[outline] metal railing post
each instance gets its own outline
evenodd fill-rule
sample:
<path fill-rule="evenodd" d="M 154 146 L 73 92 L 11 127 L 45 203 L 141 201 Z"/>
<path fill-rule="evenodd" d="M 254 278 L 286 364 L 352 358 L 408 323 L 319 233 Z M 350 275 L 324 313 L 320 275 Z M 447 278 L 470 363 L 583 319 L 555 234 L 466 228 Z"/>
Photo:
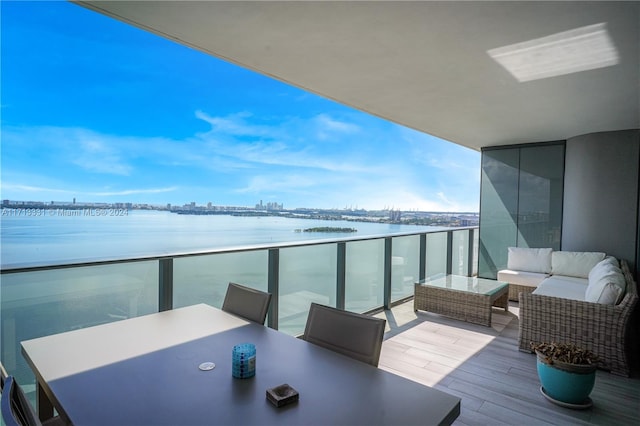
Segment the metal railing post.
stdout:
<path fill-rule="evenodd" d="M 159 261 L 159 291 L 158 308 L 160 312 L 173 309 L 173 258 L 161 258 Z"/>
<path fill-rule="evenodd" d="M 272 294 L 270 307 L 268 313 L 267 323 L 268 327 L 278 330 L 279 323 L 278 325 L 279 309 L 279 251 L 278 247 L 273 249 L 269 249 L 268 254 L 268 292 Z"/>
<path fill-rule="evenodd" d="M 336 270 L 337 274 L 336 279 L 336 308 L 344 310 L 345 306 L 346 280 L 346 242 L 338 242 L 337 245 L 337 259 Z"/>
<path fill-rule="evenodd" d="M 447 231 L 447 235 L 446 260 L 446 274 L 448 275 L 452 274 L 453 251 L 453 231 Z"/>
<path fill-rule="evenodd" d="M 473 268 L 474 246 L 474 229 L 469 229 L 468 232 L 468 242 L 467 265 L 467 276 L 471 277 L 473 274 Z"/>
<path fill-rule="evenodd" d="M 426 277 L 426 257 L 427 243 L 426 234 L 420 234 L 419 265 L 419 280 L 424 280 Z"/>
<path fill-rule="evenodd" d="M 384 277 L 383 284 L 384 288 L 383 293 L 383 309 L 387 310 L 390 309 L 391 301 L 392 272 L 392 237 L 385 237 L 384 258 Z"/>

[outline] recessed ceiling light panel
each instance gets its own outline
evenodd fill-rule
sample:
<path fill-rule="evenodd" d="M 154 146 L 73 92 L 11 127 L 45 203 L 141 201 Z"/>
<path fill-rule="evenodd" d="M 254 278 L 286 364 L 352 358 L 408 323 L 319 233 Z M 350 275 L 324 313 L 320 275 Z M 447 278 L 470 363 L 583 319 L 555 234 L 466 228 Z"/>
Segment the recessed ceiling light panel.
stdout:
<path fill-rule="evenodd" d="M 599 23 L 532 40 L 488 50 L 488 54 L 501 65 L 505 68 L 520 82 L 530 81 L 616 65 L 619 61 L 619 55 L 608 33 L 605 23 Z"/>

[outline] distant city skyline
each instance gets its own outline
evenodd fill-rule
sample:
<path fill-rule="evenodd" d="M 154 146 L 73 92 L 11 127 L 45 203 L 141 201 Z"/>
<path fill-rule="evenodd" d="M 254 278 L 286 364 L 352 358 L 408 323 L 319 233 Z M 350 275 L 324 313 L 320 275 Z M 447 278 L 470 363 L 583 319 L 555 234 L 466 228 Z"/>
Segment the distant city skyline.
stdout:
<path fill-rule="evenodd" d="M 75 199 L 83 202 L 164 204 L 183 205 L 192 202 L 202 205 L 254 206 L 257 202 L 280 203 L 287 208 L 339 209 L 349 206 L 372 210 L 478 211 L 480 182 L 480 153 L 358 111 L 231 64 L 67 2 L 2 2 L 2 116 L 1 199 L 60 201 Z"/>
<path fill-rule="evenodd" d="M 232 205 L 220 205 L 210 202 L 202 203 L 190 202 L 181 204 L 161 203 L 151 203 L 121 202 L 117 201 L 111 202 L 78 200 L 74 199 L 70 200 L 27 200 L 5 199 L 0 200 L 0 207 L 11 209 L 17 208 L 23 210 L 27 210 L 31 208 L 50 207 L 74 208 L 77 206 L 91 206 L 95 207 L 104 206 L 108 206 L 120 208 L 149 208 L 165 210 L 170 208 L 175 209 L 192 208 L 199 209 L 260 210 L 285 211 L 306 210 L 355 212 L 356 211 L 383 212 L 409 212 L 439 214 L 466 214 L 479 215 L 478 211 L 428 211 L 416 209 L 401 209 L 390 206 L 385 206 L 379 209 L 365 209 L 354 205 L 350 205 L 339 208 L 320 208 L 309 206 L 287 207 L 283 203 L 273 202 L 264 203 L 260 200 L 254 204 Z"/>

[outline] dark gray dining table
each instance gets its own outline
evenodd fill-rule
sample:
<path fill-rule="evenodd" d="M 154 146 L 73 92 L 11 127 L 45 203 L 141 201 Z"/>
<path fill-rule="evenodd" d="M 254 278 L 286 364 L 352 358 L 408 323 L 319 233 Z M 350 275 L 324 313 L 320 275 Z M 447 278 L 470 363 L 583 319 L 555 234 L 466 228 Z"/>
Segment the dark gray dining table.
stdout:
<path fill-rule="evenodd" d="M 37 379 L 40 417 L 45 418 L 52 414 L 52 407 L 76 426 L 91 425 L 367 425 L 451 424 L 461 412 L 459 398 L 258 324 L 252 323 L 205 304 L 200 304 L 79 330 L 39 338 L 22 342 L 22 351 Z M 253 343 L 256 348 L 256 375 L 248 379 L 232 378 L 232 347 L 241 343 Z M 267 389 L 286 383 L 299 392 L 299 401 L 277 408 L 266 397 Z M 204 372 L 198 367 L 205 362 L 214 362 L 215 368 Z"/>

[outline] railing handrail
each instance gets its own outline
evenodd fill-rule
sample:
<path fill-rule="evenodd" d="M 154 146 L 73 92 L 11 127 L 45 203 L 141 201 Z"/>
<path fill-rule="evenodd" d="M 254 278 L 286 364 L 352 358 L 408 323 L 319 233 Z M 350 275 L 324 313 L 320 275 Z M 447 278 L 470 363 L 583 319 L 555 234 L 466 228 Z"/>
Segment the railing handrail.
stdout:
<path fill-rule="evenodd" d="M 374 240 L 389 237 L 399 237 L 447 232 L 462 231 L 472 229 L 479 229 L 475 226 L 445 227 L 441 229 L 414 231 L 407 231 L 392 233 L 324 239 L 255 244 L 243 246 L 227 247 L 189 251 L 178 251 L 169 253 L 121 258 L 104 258 L 79 261 L 71 261 L 67 263 L 49 263 L 15 264 L 3 265 L 0 269 L 0 274 L 6 274 L 81 267 L 105 265 L 120 263 L 128 263 L 178 258 L 250 251 L 309 246 L 314 245 L 333 244 L 342 242 Z"/>

